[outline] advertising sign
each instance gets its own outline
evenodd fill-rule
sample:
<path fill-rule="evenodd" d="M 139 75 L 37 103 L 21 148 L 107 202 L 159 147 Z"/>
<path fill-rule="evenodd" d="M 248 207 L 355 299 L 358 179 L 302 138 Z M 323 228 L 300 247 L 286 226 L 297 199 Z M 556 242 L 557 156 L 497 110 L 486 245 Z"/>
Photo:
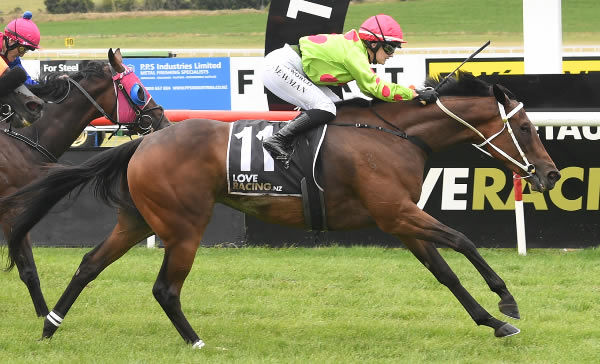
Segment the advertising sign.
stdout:
<path fill-rule="evenodd" d="M 73 74 L 79 72 L 85 68 L 89 61 L 85 60 L 50 60 L 46 61 L 40 61 L 38 69 L 39 77 L 40 80 L 44 80 L 46 76 L 52 73 L 56 73 Z"/>
<path fill-rule="evenodd" d="M 532 191 L 528 183 L 523 183 L 523 198 L 527 248 L 580 248 L 600 245 L 600 161 L 597 157 L 597 144 L 600 139 L 600 127 L 586 127 L 563 126 L 539 128 L 540 139 L 562 175 L 553 190 L 543 193 Z M 446 150 L 442 153 L 434 153 L 427 162 L 419 207 L 446 225 L 464 234 L 478 247 L 517 248 L 514 203 L 514 186 L 511 172 L 497 160 L 491 158 L 469 145 L 459 145 Z M 368 229 L 346 232 L 322 232 L 317 237 L 299 229 L 290 229 L 268 224 L 247 216 L 247 243 L 292 244 L 305 245 L 329 243 L 360 244 L 382 244 L 388 246 L 401 246 L 400 242 L 395 238 L 376 229 Z"/>
<path fill-rule="evenodd" d="M 133 69 L 152 96 L 166 109 L 217 110 L 231 110 L 230 81 L 230 61 L 228 57 L 216 57 L 212 58 L 131 58 L 124 59 L 124 63 Z"/>
<path fill-rule="evenodd" d="M 268 111 L 268 106 L 267 99 L 264 86 L 262 82 L 262 74 L 263 57 L 231 57 L 230 61 L 231 73 L 231 110 L 250 111 Z"/>
<path fill-rule="evenodd" d="M 38 60 L 30 60 L 22 59 L 21 62 L 23 67 L 27 72 L 30 76 L 32 78 L 36 80 L 39 80 L 40 74 L 40 61 Z"/>
<path fill-rule="evenodd" d="M 491 75 L 495 74 L 504 75 L 520 75 L 524 74 L 524 61 L 523 57 L 502 57 L 500 58 L 476 58 L 471 60 L 462 66 L 461 70 L 472 73 L 477 76 L 482 75 Z M 563 73 L 574 74 L 596 72 L 600 72 L 600 57 L 563 57 Z M 450 73 L 464 61 L 464 58 L 428 58 L 426 61 L 426 72 L 427 76 L 437 76 L 438 74 L 444 76 Z"/>
<path fill-rule="evenodd" d="M 598 127 L 540 127 L 539 134 L 547 150 L 563 176 L 551 191 L 542 194 L 531 190 L 528 184 L 523 184 L 523 197 L 527 243 L 529 248 L 567 247 L 578 248 L 600 244 L 600 220 L 598 216 L 600 201 L 600 160 L 594 156 L 600 134 Z M 467 234 L 477 246 L 494 247 L 516 247 L 516 234 L 514 210 L 514 190 L 511 173 L 497 161 L 482 154 L 470 146 L 463 145 L 442 153 L 437 153 L 427 162 L 427 171 L 420 203 L 425 211 L 449 226 Z"/>

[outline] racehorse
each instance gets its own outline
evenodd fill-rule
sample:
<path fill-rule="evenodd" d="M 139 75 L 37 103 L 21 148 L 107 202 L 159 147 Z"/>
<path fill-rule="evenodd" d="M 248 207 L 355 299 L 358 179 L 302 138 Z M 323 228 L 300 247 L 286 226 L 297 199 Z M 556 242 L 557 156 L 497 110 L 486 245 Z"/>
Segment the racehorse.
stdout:
<path fill-rule="evenodd" d="M 30 91 L 26 87 L 23 83 L 27 76 L 24 70 L 18 66 L 12 69 L 6 69 L 0 77 L 0 127 L 11 127 L 20 128 L 28 126 L 37 121 L 41 116 L 44 102 Z"/>
<path fill-rule="evenodd" d="M 374 104 L 370 107 L 351 106 L 339 107 L 337 118 L 330 124 L 322 146 L 323 180 L 328 225 L 331 230 L 362 228 L 375 225 L 398 238 L 442 284 L 448 287 L 477 324 L 491 327 L 498 338 L 519 333 L 517 328 L 492 316 L 470 295 L 438 252 L 435 244 L 451 248 L 464 255 L 477 269 L 491 290 L 500 297 L 499 310 L 510 317 L 520 319 L 517 303 L 503 281 L 478 253 L 474 243 L 461 233 L 441 223 L 417 207 L 428 151 L 437 152 L 458 143 L 472 142 L 527 180 L 533 190 L 543 192 L 553 188 L 560 174 L 544 147 L 520 103 L 503 86 L 490 84 L 462 73 L 439 88 L 440 98 L 436 104 L 422 106 L 416 101 Z M 61 198 L 73 190 L 92 182 L 98 197 L 120 207 L 117 226 L 103 242 L 86 254 L 66 290 L 45 320 L 42 337 L 51 338 L 84 287 L 138 242 L 154 232 L 162 239 L 165 249 L 164 260 L 153 288 L 153 294 L 183 339 L 198 349 L 204 345 L 185 317 L 180 304 L 180 293 L 216 201 L 222 203 L 268 222 L 305 228 L 301 198 L 296 197 L 254 196 L 228 194 L 226 165 L 229 124 L 218 121 L 191 119 L 168 128 L 103 152 L 78 166 L 60 166 L 10 197 L 0 200 L 0 211 L 15 208 L 23 210 L 16 220 L 8 243 L 11 268 L 22 253 L 21 239 Z M 334 127 L 336 125 L 361 122 L 369 128 Z M 435 86 L 440 80 L 430 79 L 425 84 Z"/>
<path fill-rule="evenodd" d="M 126 101 L 132 99 L 131 88 L 119 87 L 133 79 L 139 81 L 132 71 L 124 67 L 119 48 L 114 53 L 111 48 L 108 52 L 109 63 L 94 61 L 87 64 L 81 71 L 69 76 L 59 73 L 51 74 L 39 84 L 31 87 L 32 91 L 46 100 L 54 100 L 47 104 L 42 118 L 29 128 L 24 129 L 18 133 L 12 130 L 0 130 L 0 196 L 6 196 L 46 173 L 46 164 L 55 162 L 71 145 L 92 120 L 103 115 L 113 122 L 123 125 L 138 133 L 146 133 L 151 130 L 164 128 L 171 123 L 164 115 L 164 111 L 152 98 L 147 99 L 147 104 L 143 107 Z M 47 316 L 48 309 L 41 290 L 40 283 L 31 248 L 29 237 L 25 236 L 22 241 L 23 249 L 15 261 L 22 281 L 26 284 L 38 316 Z M 5 237 L 11 229 L 9 216 L 4 216 L 1 222 Z M 138 99 L 137 91 L 145 92 L 143 87 L 136 87 L 136 94 L 133 98 Z"/>

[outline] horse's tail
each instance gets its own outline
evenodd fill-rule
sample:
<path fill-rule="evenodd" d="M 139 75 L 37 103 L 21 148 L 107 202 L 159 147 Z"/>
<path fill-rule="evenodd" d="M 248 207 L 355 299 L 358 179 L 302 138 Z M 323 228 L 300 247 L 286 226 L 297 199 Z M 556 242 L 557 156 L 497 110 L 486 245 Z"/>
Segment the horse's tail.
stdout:
<path fill-rule="evenodd" d="M 56 204 L 71 191 L 75 190 L 75 196 L 79 195 L 84 187 L 90 183 L 94 184 L 94 194 L 103 201 L 111 205 L 131 207 L 131 201 L 127 189 L 127 165 L 141 142 L 142 138 L 137 139 L 97 154 L 80 165 L 72 166 L 57 166 L 51 167 L 47 175 L 31 183 L 14 193 L 0 200 L 0 216 L 11 210 L 20 213 L 11 222 L 12 230 L 8 237 L 8 263 L 7 270 L 12 269 L 21 253 L 22 243 L 25 236 L 49 211 Z"/>

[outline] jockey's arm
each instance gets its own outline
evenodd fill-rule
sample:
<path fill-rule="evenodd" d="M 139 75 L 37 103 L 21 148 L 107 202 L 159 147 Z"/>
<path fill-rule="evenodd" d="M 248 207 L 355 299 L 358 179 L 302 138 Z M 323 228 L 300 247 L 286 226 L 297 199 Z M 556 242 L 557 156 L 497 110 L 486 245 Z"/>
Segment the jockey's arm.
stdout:
<path fill-rule="evenodd" d="M 360 90 L 367 95 L 386 101 L 391 102 L 403 100 L 409 100 L 413 99 L 414 91 L 411 89 L 397 84 L 385 81 L 377 76 L 372 70 L 367 58 L 363 53 L 355 54 L 347 54 L 345 61 L 345 65 L 348 71 L 354 78 Z"/>

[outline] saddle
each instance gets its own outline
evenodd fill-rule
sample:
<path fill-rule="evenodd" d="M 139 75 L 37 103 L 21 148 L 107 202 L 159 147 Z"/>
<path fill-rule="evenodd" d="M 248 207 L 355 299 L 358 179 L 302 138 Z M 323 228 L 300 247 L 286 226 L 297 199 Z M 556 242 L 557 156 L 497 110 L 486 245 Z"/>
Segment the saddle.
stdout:
<path fill-rule="evenodd" d="M 319 157 L 319 151 L 327 129 L 327 125 L 322 125 L 296 137 L 294 141 L 294 149 L 289 168 L 285 168 L 283 161 L 275 159 L 262 147 L 262 140 L 272 135 L 284 126 L 287 122 L 282 122 L 262 120 L 239 120 L 231 124 L 229 138 L 227 156 L 228 194 L 248 195 L 293 196 L 302 198 L 305 223 L 308 230 L 323 231 L 327 230 L 324 202 L 323 189 L 318 182 L 321 177 L 321 161 Z"/>

